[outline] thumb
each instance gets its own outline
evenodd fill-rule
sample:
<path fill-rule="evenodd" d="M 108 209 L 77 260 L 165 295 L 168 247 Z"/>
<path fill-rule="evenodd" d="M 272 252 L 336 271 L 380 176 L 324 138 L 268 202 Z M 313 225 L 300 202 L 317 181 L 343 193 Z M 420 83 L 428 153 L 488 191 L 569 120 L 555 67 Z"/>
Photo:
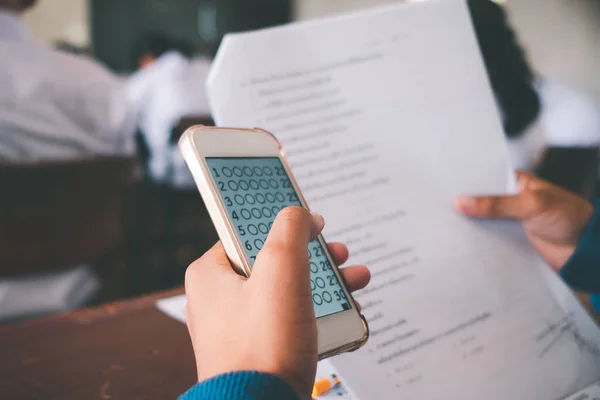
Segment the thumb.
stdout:
<path fill-rule="evenodd" d="M 478 218 L 507 219 L 512 219 L 520 221 L 526 221 L 532 216 L 542 211 L 542 205 L 538 198 L 531 192 L 524 192 L 511 196 L 484 196 L 480 197 L 460 196 L 456 197 L 456 208 L 465 215 Z"/>
<path fill-rule="evenodd" d="M 324 220 L 320 215 L 312 213 L 301 207 L 289 207 L 282 210 L 276 218 L 264 246 L 257 256 L 250 280 L 266 280 L 277 283 L 278 287 L 298 293 L 298 289 L 310 291 L 310 275 L 308 255 L 308 245 L 322 230 L 324 226 Z"/>
<path fill-rule="evenodd" d="M 460 196 L 456 198 L 456 206 L 459 211 L 468 216 L 480 218 L 501 218 L 521 220 L 524 216 L 521 199 L 517 196 L 488 196 L 482 197 Z"/>
<path fill-rule="evenodd" d="M 536 190 L 543 187 L 543 182 L 528 173 L 518 172 L 519 192 L 517 195 L 505 196 L 483 196 L 479 197 L 467 196 L 458 196 L 456 199 L 456 208 L 463 213 L 469 216 L 480 218 L 492 218 L 513 219 L 521 221 L 527 220 L 534 214 L 542 211 L 544 203 L 540 201 L 540 197 L 536 195 Z"/>
<path fill-rule="evenodd" d="M 543 211 L 544 203 L 540 197 L 536 193 L 547 185 L 538 178 L 526 172 L 521 171 L 517 173 L 517 178 L 519 182 L 519 194 L 512 196 L 483 196 L 479 197 L 467 196 L 458 196 L 456 199 L 456 208 L 461 212 L 472 217 L 483 218 L 500 218 L 515 219 L 519 221 L 525 221 L 535 214 Z"/>

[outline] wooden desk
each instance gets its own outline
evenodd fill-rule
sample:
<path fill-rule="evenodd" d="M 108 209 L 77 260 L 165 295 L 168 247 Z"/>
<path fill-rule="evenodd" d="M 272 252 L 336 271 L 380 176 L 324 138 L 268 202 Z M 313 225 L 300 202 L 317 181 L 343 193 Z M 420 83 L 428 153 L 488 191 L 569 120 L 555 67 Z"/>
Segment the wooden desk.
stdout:
<path fill-rule="evenodd" d="M 43 399 L 47 400 L 138 399 L 175 399 L 196 381 L 195 362 L 189 337 L 185 326 L 160 312 L 154 304 L 157 299 L 177 295 L 183 291 L 179 290 L 134 300 L 42 319 L 0 328 L 0 397 L 4 399 Z"/>

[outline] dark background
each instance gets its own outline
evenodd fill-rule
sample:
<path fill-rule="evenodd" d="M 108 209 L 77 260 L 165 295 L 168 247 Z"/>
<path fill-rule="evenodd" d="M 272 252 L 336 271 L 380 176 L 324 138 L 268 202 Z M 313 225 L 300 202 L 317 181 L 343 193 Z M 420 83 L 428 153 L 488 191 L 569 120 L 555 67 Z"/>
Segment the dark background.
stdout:
<path fill-rule="evenodd" d="M 114 70 L 125 72 L 133 70 L 135 66 L 131 55 L 134 44 L 141 35 L 148 33 L 166 33 L 172 37 L 190 42 L 199 54 L 213 56 L 223 36 L 229 32 L 236 32 L 283 24 L 292 20 L 292 0 L 91 0 L 90 8 L 92 47 L 94 56 Z"/>

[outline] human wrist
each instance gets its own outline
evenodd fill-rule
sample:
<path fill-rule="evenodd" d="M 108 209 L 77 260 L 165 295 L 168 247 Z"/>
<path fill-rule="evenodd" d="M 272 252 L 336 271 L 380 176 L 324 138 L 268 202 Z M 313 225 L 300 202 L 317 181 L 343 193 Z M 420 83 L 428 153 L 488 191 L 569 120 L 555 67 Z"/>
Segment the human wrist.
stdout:
<path fill-rule="evenodd" d="M 595 212 L 596 212 L 596 207 L 600 204 L 600 200 L 595 200 L 594 202 L 586 200 L 581 209 L 581 217 L 580 215 L 581 225 L 579 235 L 579 239 L 581 237 L 591 222 Z"/>
<path fill-rule="evenodd" d="M 216 372 L 211 373 L 207 372 L 198 374 L 198 383 L 201 384 L 212 381 L 218 378 L 242 374 L 257 374 L 257 375 L 274 377 L 285 383 L 296 396 L 300 400 L 310 400 L 311 396 L 312 388 L 314 384 L 314 378 L 309 381 L 293 373 L 283 369 L 261 368 L 234 368 L 228 371 Z"/>
<path fill-rule="evenodd" d="M 581 199 L 582 201 L 575 207 L 566 208 L 566 210 L 571 210 L 567 225 L 569 233 L 565 236 L 560 245 L 559 256 L 553 261 L 549 261 L 549 265 L 553 267 L 557 272 L 561 273 L 564 268 L 573 258 L 582 243 L 587 230 L 593 219 L 595 207 L 591 201 Z"/>
<path fill-rule="evenodd" d="M 314 384 L 314 377 L 316 373 L 310 374 L 311 378 L 308 379 L 293 372 L 281 372 L 272 373 L 287 383 L 293 390 L 296 394 L 300 400 L 309 400 L 313 397 L 311 395 Z"/>
<path fill-rule="evenodd" d="M 250 398 L 260 400 L 280 399 L 291 400 L 304 400 L 297 395 L 289 384 L 278 376 L 262 372 L 250 370 L 241 370 L 217 375 L 201 381 L 182 396 L 181 395 L 180 400 L 203 398 L 220 399 L 245 399 Z"/>
<path fill-rule="evenodd" d="M 576 247 L 570 257 L 560 270 L 561 277 L 572 287 L 576 290 L 589 293 L 598 293 L 600 290 L 600 272 L 597 267 L 600 263 L 600 252 L 598 252 L 596 244 L 600 241 L 600 199 L 594 199 L 592 209 L 591 217 L 581 224 L 582 227 Z M 582 212 L 579 212 L 581 216 L 586 215 Z M 586 212 L 589 212 L 589 207 Z"/>

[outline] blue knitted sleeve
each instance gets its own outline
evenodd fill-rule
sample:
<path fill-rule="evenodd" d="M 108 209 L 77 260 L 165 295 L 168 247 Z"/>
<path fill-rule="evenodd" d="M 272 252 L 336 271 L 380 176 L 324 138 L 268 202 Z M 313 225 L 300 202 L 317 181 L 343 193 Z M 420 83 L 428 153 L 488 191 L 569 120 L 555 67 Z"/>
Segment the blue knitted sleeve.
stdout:
<path fill-rule="evenodd" d="M 291 387 L 283 380 L 273 375 L 256 372 L 234 372 L 227 374 L 218 376 L 197 384 L 179 398 L 179 400 L 298 400 L 298 397 Z"/>
<path fill-rule="evenodd" d="M 573 255 L 561 270 L 561 275 L 565 282 L 577 290 L 590 293 L 600 293 L 600 200 L 594 199 L 594 213 L 590 222 L 584 232 Z"/>

